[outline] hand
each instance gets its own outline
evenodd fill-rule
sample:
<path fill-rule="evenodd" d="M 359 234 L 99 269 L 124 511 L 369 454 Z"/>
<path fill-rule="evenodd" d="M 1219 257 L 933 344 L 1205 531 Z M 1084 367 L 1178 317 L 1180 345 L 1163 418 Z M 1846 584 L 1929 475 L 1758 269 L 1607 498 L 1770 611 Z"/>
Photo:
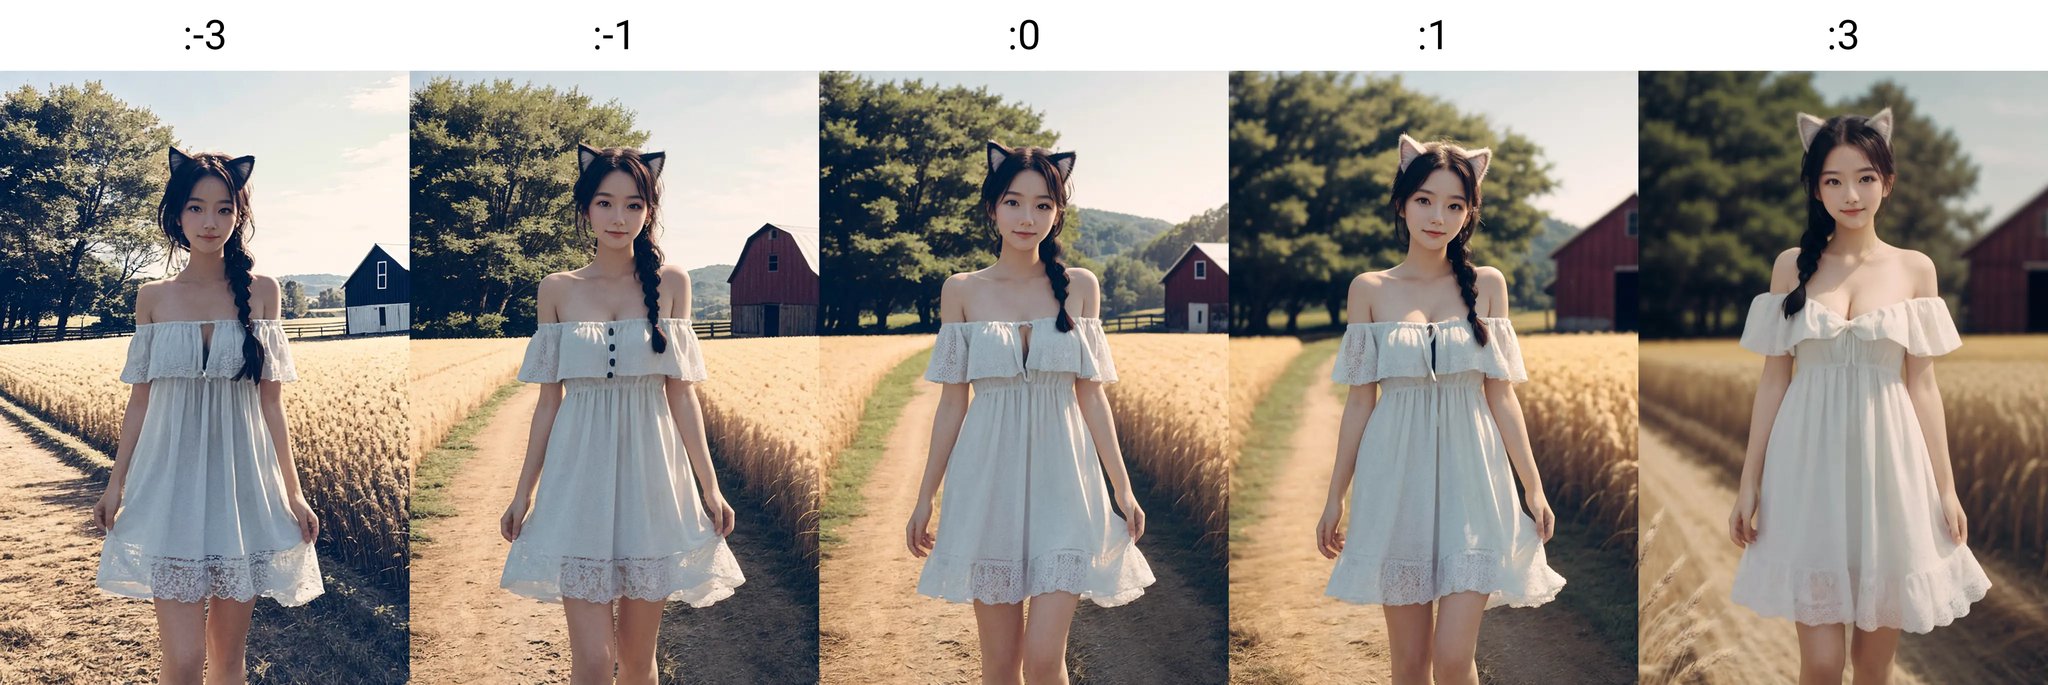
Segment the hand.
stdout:
<path fill-rule="evenodd" d="M 926 557 L 935 545 L 935 540 L 929 529 L 931 514 L 931 502 L 923 499 L 914 509 L 906 526 L 906 545 L 914 557 L 921 558 Z"/>
<path fill-rule="evenodd" d="M 1116 498 L 1116 505 L 1126 519 L 1127 529 L 1133 543 L 1137 542 L 1145 533 L 1146 519 L 1145 513 L 1139 505 L 1133 493 L 1125 491 L 1118 494 Z"/>
<path fill-rule="evenodd" d="M 288 505 L 290 515 L 299 528 L 303 542 L 312 543 L 317 539 L 320 525 L 317 517 L 303 495 L 298 495 L 291 498 Z"/>
<path fill-rule="evenodd" d="M 113 525 L 121 505 L 122 497 L 122 483 L 110 481 L 99 499 L 93 507 L 93 520 L 104 531 L 110 531 Z"/>
<path fill-rule="evenodd" d="M 1328 559 L 1335 559 L 1340 555 L 1344 546 L 1344 535 L 1340 530 L 1345 519 L 1346 505 L 1345 500 L 1339 499 L 1328 502 L 1317 528 L 1317 543 L 1319 552 Z"/>
<path fill-rule="evenodd" d="M 1967 544 L 1967 519 L 1958 497 L 1952 492 L 1942 494 L 1941 501 L 1946 529 L 1951 538 L 1959 545 Z"/>
<path fill-rule="evenodd" d="M 530 510 L 530 502 L 524 497 L 515 497 L 501 517 L 501 535 L 508 541 L 516 541 L 523 529 L 523 524 Z"/>
<path fill-rule="evenodd" d="M 721 491 L 714 490 L 704 493 L 700 493 L 706 515 L 710 518 L 718 535 L 722 537 L 727 536 L 734 528 L 736 516 L 734 510 L 723 497 Z"/>
<path fill-rule="evenodd" d="M 1546 496 L 1540 489 L 1533 489 L 1524 497 L 1531 517 L 1535 523 L 1540 540 L 1547 543 L 1553 536 L 1555 525 L 1555 518 Z"/>
<path fill-rule="evenodd" d="M 1729 517 L 1728 523 L 1731 540 L 1739 547 L 1745 548 L 1756 541 L 1758 537 L 1758 528 L 1756 524 L 1756 515 L 1758 504 L 1758 495 L 1754 488 L 1744 487 L 1739 490 L 1737 499 Z"/>

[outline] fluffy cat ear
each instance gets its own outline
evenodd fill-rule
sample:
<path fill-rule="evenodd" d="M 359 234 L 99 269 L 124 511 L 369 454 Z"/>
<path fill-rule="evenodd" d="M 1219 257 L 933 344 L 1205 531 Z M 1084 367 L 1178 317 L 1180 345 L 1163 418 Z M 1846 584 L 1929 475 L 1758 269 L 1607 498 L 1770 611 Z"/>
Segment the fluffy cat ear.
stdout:
<path fill-rule="evenodd" d="M 1070 178 L 1076 157 L 1076 153 L 1069 151 L 1052 154 L 1048 158 L 1060 170 L 1062 178 Z"/>
<path fill-rule="evenodd" d="M 1887 107 L 1869 118 L 1868 125 L 1879 133 L 1888 146 L 1891 142 L 1894 125 L 1894 120 L 1891 108 Z"/>
<path fill-rule="evenodd" d="M 649 169 L 653 177 L 659 178 L 665 163 L 665 152 L 652 152 L 650 153 L 641 153 L 640 157 L 642 161 Z"/>
<path fill-rule="evenodd" d="M 1468 151 L 1461 153 L 1473 168 L 1475 186 L 1482 181 L 1490 165 L 1491 153 L 1490 147 Z"/>
<path fill-rule="evenodd" d="M 600 154 L 599 150 L 579 141 L 577 148 L 579 172 L 588 168 Z"/>
<path fill-rule="evenodd" d="M 1823 119 L 1802 112 L 1797 115 L 1798 128 L 1803 150 L 1810 148 L 1812 141 L 1820 129 L 1824 127 L 1825 123 Z"/>
<path fill-rule="evenodd" d="M 1399 159 L 1397 167 L 1397 174 L 1405 171 L 1413 160 L 1423 155 L 1427 152 L 1424 144 L 1403 133 L 1399 138 Z"/>
<path fill-rule="evenodd" d="M 992 173 L 1008 158 L 1012 151 L 996 141 L 991 140 L 986 142 L 986 152 L 989 172 Z"/>
<path fill-rule="evenodd" d="M 168 168 L 170 172 L 174 174 L 181 168 L 192 162 L 190 156 L 182 152 L 173 146 L 169 148 L 168 161 Z"/>
<path fill-rule="evenodd" d="M 253 173 L 255 158 L 251 155 L 246 155 L 229 161 L 227 168 L 237 189 L 245 186 Z"/>

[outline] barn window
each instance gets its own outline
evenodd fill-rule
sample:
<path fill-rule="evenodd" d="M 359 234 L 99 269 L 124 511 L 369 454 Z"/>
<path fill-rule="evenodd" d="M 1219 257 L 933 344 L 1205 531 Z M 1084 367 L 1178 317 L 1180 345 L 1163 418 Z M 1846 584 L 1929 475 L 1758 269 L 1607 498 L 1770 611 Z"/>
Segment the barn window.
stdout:
<path fill-rule="evenodd" d="M 376 273 L 376 289 L 387 289 L 388 283 L 387 262 L 381 260 L 377 262 Z"/>
<path fill-rule="evenodd" d="M 1633 209 L 1627 213 L 1626 217 L 1627 221 L 1626 226 L 1626 235 L 1633 238 L 1638 236 L 1638 211 Z"/>
<path fill-rule="evenodd" d="M 779 270 L 779 255 L 770 254 L 767 258 L 767 270 L 771 272 L 775 272 Z"/>
<path fill-rule="evenodd" d="M 1197 280 L 1205 280 L 1207 276 L 1207 263 L 1203 260 L 1197 260 L 1193 262 L 1194 272 L 1194 278 Z"/>

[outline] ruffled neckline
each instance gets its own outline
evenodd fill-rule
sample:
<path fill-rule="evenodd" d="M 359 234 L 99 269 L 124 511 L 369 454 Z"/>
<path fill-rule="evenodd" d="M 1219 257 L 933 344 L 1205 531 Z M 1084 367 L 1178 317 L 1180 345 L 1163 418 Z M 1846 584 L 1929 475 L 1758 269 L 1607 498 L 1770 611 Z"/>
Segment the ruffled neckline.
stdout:
<path fill-rule="evenodd" d="M 1470 324 L 1463 316 L 1432 321 L 1419 322 L 1409 321 L 1387 321 L 1357 322 L 1347 324 L 1347 328 L 1353 326 L 1396 326 L 1400 325 L 1417 326 L 1423 326 L 1453 324 Z M 1509 322 L 1509 317 L 1483 317 L 1478 317 L 1481 322 L 1495 321 L 1500 322 Z"/>
<path fill-rule="evenodd" d="M 1916 301 L 1927 300 L 1941 301 L 1945 307 L 1946 301 L 1939 297 L 1928 296 L 1924 297 L 1911 297 L 1867 311 L 1852 317 L 1844 315 L 1823 303 L 1810 297 L 1807 300 L 1806 307 L 1817 307 L 1822 311 L 1848 322 L 1853 323 L 1868 317 L 1874 316 L 1895 308 L 1907 307 Z M 1775 295 L 1777 300 L 1782 301 L 1787 294 L 1766 293 L 1758 297 Z"/>
<path fill-rule="evenodd" d="M 1022 320 L 984 320 L 942 323 L 942 327 L 949 326 L 987 325 L 992 324 L 1017 325 L 1035 324 L 1041 322 L 1058 320 L 1058 314 L 1054 315 Z M 1072 320 L 1078 322 L 1086 320 L 1099 321 L 1099 317 L 1070 316 Z"/>
<path fill-rule="evenodd" d="M 583 325 L 612 325 L 638 322 L 645 323 L 649 319 L 643 318 L 621 319 L 606 321 L 565 321 L 549 323 L 538 325 L 556 325 L 560 326 Z M 689 317 L 662 317 L 658 320 L 665 322 L 691 323 L 693 319 Z"/>
<path fill-rule="evenodd" d="M 183 324 L 196 324 L 200 325 L 228 323 L 232 324 L 239 323 L 240 319 L 227 319 L 187 320 L 161 321 L 135 325 L 138 327 Z M 282 319 L 251 319 L 250 324 L 255 325 L 281 325 Z"/>
<path fill-rule="evenodd" d="M 1844 335 L 1852 335 L 1864 341 L 1891 340 L 1914 356 L 1938 356 L 1956 350 L 1962 343 L 1946 301 L 1939 297 L 1913 297 L 1872 309 L 1854 317 L 1846 316 L 1822 303 L 1809 298 L 1806 305 L 1788 318 L 1783 312 L 1784 293 L 1762 293 L 1753 298 L 1740 341 L 1741 347 L 1769 356 L 1792 354 L 1800 342 L 1810 339 L 1831 339 Z"/>

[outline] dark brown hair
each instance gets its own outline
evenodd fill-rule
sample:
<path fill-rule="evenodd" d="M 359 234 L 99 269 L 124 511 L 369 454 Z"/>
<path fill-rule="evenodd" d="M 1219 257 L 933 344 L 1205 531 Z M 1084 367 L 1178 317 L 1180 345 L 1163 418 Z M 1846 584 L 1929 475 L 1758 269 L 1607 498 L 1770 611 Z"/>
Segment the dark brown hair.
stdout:
<path fill-rule="evenodd" d="M 1840 115 L 1827 120 L 1815 134 L 1808 145 L 1801 162 L 1801 181 L 1807 197 L 1807 224 L 1800 240 L 1800 251 L 1797 256 L 1798 284 L 1785 297 L 1782 307 L 1784 316 L 1789 318 L 1803 309 L 1807 302 L 1806 286 L 1815 272 L 1836 227 L 1836 221 L 1818 196 L 1821 178 L 1827 156 L 1838 145 L 1852 145 L 1862 152 L 1882 177 L 1887 190 L 1895 181 L 1895 162 L 1891 148 L 1883 133 L 1870 125 L 1870 118 L 1858 115 Z"/>
<path fill-rule="evenodd" d="M 1063 256 L 1064 251 L 1058 240 L 1067 217 L 1070 190 L 1067 177 L 1056 157 L 1065 158 L 1070 168 L 1072 152 L 1056 153 L 1043 147 L 1029 146 L 1005 148 L 991 141 L 990 150 L 1001 150 L 1004 155 L 1002 161 L 991 168 L 982 185 L 979 209 L 993 226 L 998 203 L 1017 175 L 1025 171 L 1035 171 L 1044 178 L 1053 201 L 1059 211 L 1058 218 L 1038 246 L 1038 254 L 1050 283 L 1052 292 L 1059 305 L 1055 328 L 1062 332 L 1072 331 L 1074 323 L 1065 306 L 1070 282 Z M 998 250 L 1002 244 L 998 233 Z"/>
<path fill-rule="evenodd" d="M 1392 187 L 1390 203 L 1396 225 L 1405 240 L 1410 230 L 1403 215 L 1404 206 L 1434 172 L 1440 169 L 1448 170 L 1460 180 L 1470 208 L 1464 224 L 1447 245 L 1447 256 L 1467 310 L 1467 320 L 1478 343 L 1482 346 L 1488 345 L 1488 335 L 1476 312 L 1476 270 L 1470 261 L 1469 242 L 1479 224 L 1482 201 L 1478 176 L 1472 164 L 1451 145 L 1439 141 L 1425 145 L 1425 153 L 1417 157 L 1398 173 Z"/>
<path fill-rule="evenodd" d="M 210 152 L 188 155 L 172 148 L 169 154 L 170 175 L 158 207 L 158 224 L 174 252 L 190 252 L 190 243 L 181 224 L 183 209 L 197 183 L 208 176 L 218 178 L 228 187 L 235 214 L 235 223 L 223 247 L 224 270 L 235 300 L 238 320 L 243 328 L 243 366 L 232 379 L 261 381 L 266 351 L 254 332 L 250 305 L 253 261 L 245 243 L 253 234 L 253 213 L 247 181 L 253 169 L 254 157 L 231 158 L 224 154 Z"/>
<path fill-rule="evenodd" d="M 641 227 L 634 240 L 635 273 L 641 286 L 649 324 L 652 349 L 657 353 L 665 353 L 668 341 L 659 324 L 659 270 L 665 255 L 651 236 L 658 226 L 659 192 L 658 176 L 664 153 L 642 153 L 634 148 L 621 147 L 593 148 L 579 145 L 580 171 L 572 190 L 577 223 L 581 227 L 589 227 L 589 208 L 602 181 L 613 171 L 626 173 L 647 205 L 647 223 Z"/>

